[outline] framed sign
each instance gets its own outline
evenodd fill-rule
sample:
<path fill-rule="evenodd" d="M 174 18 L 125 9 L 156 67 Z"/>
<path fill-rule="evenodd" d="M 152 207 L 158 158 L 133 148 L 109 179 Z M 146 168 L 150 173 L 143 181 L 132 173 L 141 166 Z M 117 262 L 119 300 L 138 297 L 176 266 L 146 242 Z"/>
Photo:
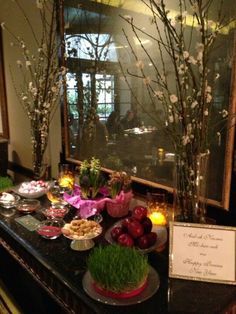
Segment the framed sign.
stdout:
<path fill-rule="evenodd" d="M 194 224 L 175 222 L 170 222 L 170 244 L 169 267 L 169 277 L 218 283 L 236 284 L 236 272 L 235 268 L 236 252 L 235 248 L 236 242 L 236 228 L 213 225 Z"/>

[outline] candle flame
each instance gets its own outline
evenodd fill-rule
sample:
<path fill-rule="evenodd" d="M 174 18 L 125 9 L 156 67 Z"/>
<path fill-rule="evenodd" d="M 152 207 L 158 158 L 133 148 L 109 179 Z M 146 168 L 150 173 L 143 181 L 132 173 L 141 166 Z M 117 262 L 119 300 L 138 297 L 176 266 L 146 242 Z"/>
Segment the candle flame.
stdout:
<path fill-rule="evenodd" d="M 166 218 L 164 214 L 160 212 L 154 212 L 150 213 L 149 217 L 154 225 L 166 225 L 167 221 L 166 222 Z"/>

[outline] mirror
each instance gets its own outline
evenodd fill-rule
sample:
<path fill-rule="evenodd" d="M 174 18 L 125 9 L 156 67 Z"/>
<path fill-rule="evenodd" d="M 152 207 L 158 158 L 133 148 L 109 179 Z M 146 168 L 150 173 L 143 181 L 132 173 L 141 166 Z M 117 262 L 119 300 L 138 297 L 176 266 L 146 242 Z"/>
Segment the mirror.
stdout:
<path fill-rule="evenodd" d="M 2 31 L 0 27 L 0 137 L 7 139 L 9 138 L 9 133 L 8 116 L 7 107 L 6 88 L 5 84 L 4 67 L 3 53 L 2 40 Z"/>
<path fill-rule="evenodd" d="M 134 181 L 173 192 L 174 151 L 171 141 L 167 135 L 165 122 L 162 118 L 163 110 L 158 104 L 152 105 L 145 84 L 138 78 L 136 53 L 144 57 L 141 47 L 149 51 L 154 60 L 156 52 L 151 50 L 152 44 L 149 38 L 145 38 L 145 32 L 152 32 L 148 28 L 150 24 L 150 16 L 141 1 L 82 1 L 64 0 L 64 21 L 61 21 L 64 26 L 66 65 L 68 69 L 67 85 L 64 109 L 65 149 L 66 159 L 70 162 L 78 163 L 82 160 L 94 156 L 100 159 L 105 170 L 121 169 L 131 174 Z M 234 27 L 230 25 L 218 37 L 210 62 L 209 66 L 213 74 L 219 73 L 221 78 L 214 90 L 214 101 L 210 118 L 212 131 L 214 126 L 218 125 L 211 134 L 212 138 L 209 175 L 210 189 L 208 193 L 209 203 L 227 209 L 229 205 L 229 198 L 231 174 L 234 131 L 231 118 L 221 124 L 214 113 L 227 110 L 232 117 L 234 113 L 234 104 L 236 94 L 234 72 Z M 142 32 L 142 39 L 140 43 L 137 39 L 132 29 L 125 19 L 131 15 L 137 22 Z M 231 14 L 236 14 L 229 1 L 224 1 L 224 9 Z M 169 1 L 170 10 L 174 10 L 178 1 Z M 151 73 L 154 64 L 149 63 Z M 130 49 L 132 46 L 135 52 Z"/>

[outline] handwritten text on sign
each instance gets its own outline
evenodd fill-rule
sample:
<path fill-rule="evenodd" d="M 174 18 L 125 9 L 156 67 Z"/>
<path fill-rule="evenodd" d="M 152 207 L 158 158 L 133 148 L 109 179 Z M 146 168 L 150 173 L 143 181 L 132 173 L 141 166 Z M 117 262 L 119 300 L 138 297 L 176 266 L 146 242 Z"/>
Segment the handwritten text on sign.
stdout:
<path fill-rule="evenodd" d="M 176 277 L 199 280 L 217 282 L 226 282 L 235 283 L 235 238 L 236 230 L 225 227 L 222 227 L 207 225 L 173 223 L 171 226 L 171 233 L 170 268 L 169 272 L 171 277 Z"/>

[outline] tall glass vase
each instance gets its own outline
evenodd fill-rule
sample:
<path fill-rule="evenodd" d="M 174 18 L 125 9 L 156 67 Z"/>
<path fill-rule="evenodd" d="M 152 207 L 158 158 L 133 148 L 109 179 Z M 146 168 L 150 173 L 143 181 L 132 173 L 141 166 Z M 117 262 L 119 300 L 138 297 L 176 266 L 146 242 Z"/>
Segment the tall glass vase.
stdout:
<path fill-rule="evenodd" d="M 40 152 L 41 151 L 39 146 L 41 145 L 37 144 L 33 153 L 33 167 L 34 179 L 38 180 L 39 179 L 41 178 L 41 175 L 43 171 L 43 157 Z"/>
<path fill-rule="evenodd" d="M 191 154 L 190 155 L 184 154 L 176 156 L 175 178 L 174 197 L 174 215 L 173 219 L 176 221 L 188 222 L 193 223 L 206 223 L 206 209 L 207 187 L 208 167 L 209 153 L 202 153 L 197 155 Z"/>
<path fill-rule="evenodd" d="M 34 179 L 39 180 L 37 179 L 41 179 L 44 176 L 45 170 L 47 167 L 44 163 L 44 155 L 47 144 L 48 136 L 47 138 L 48 133 L 48 129 L 46 127 L 46 130 L 42 130 L 42 127 L 39 122 L 37 125 L 35 121 L 31 124 L 32 144 L 32 149 L 33 167 Z"/>

